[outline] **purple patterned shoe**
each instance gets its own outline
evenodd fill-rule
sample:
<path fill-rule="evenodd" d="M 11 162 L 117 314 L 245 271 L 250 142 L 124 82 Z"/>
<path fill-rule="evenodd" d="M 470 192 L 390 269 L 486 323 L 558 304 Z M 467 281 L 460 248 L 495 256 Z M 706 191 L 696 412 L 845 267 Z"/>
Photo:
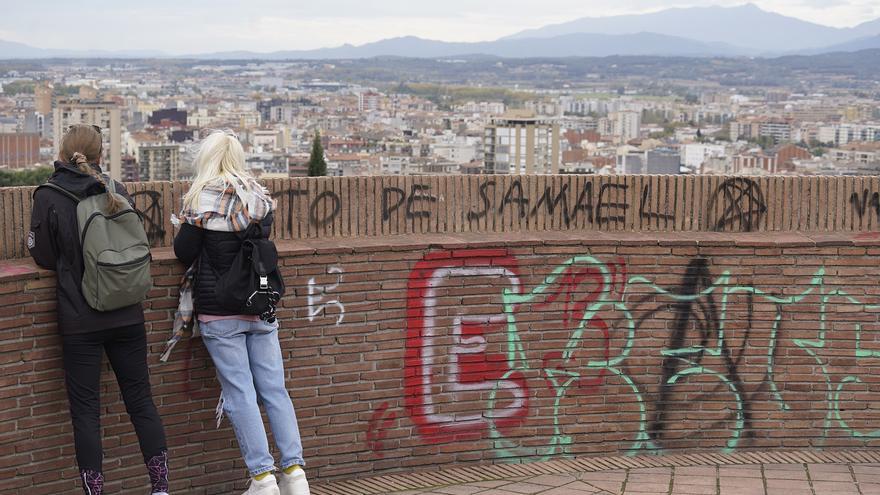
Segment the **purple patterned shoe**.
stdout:
<path fill-rule="evenodd" d="M 83 483 L 83 490 L 86 495 L 103 495 L 104 478 L 101 472 L 88 469 L 80 469 L 80 476 Z"/>
<path fill-rule="evenodd" d="M 161 453 L 149 459 L 146 463 L 153 493 L 167 493 L 169 488 L 168 477 L 168 458 L 167 451 L 162 451 Z"/>

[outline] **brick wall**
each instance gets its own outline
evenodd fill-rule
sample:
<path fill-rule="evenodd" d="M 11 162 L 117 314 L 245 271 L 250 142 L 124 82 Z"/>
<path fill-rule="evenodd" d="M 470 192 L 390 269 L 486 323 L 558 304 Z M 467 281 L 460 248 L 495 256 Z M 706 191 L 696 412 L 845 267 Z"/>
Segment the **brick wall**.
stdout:
<path fill-rule="evenodd" d="M 272 235 L 275 240 L 360 238 L 415 234 L 506 233 L 512 235 L 551 231 L 577 232 L 591 236 L 598 232 L 846 232 L 855 233 L 877 231 L 880 224 L 880 176 L 855 177 L 664 175 L 501 175 L 475 176 L 387 176 L 275 179 L 262 181 L 278 204 Z M 170 215 L 179 212 L 188 182 L 138 182 L 125 184 L 143 218 L 148 237 L 154 247 L 170 246 L 173 238 Z M 25 257 L 33 187 L 0 188 L 0 260 Z"/>
<path fill-rule="evenodd" d="M 289 293 L 279 314 L 289 388 L 298 412 L 311 478 L 320 480 L 469 463 L 519 462 L 579 455 L 817 448 L 834 449 L 875 446 L 880 435 L 880 405 L 876 395 L 880 374 L 878 262 L 880 240 L 873 234 L 847 235 L 595 234 L 542 233 L 511 236 L 467 235 L 280 243 Z M 78 494 L 77 479 L 54 313 L 54 278 L 22 260 L 0 263 L 0 494 Z M 228 423 L 216 430 L 213 415 L 219 390 L 209 358 L 199 339 L 181 343 L 166 364 L 157 359 L 169 334 L 180 268 L 162 248 L 155 253 L 155 287 L 146 303 L 154 395 L 171 441 L 173 490 L 189 494 L 225 493 L 244 489 L 245 470 Z M 108 493 L 130 493 L 147 489 L 140 454 L 111 373 L 105 371 L 102 402 Z"/>

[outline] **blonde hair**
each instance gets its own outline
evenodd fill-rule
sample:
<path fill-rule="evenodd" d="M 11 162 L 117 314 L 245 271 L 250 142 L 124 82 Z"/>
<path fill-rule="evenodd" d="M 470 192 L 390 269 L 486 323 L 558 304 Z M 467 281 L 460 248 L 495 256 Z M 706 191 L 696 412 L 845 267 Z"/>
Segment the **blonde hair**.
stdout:
<path fill-rule="evenodd" d="M 240 197 L 239 191 L 240 187 L 245 193 L 251 193 L 255 179 L 245 170 L 245 155 L 242 145 L 231 132 L 221 131 L 214 131 L 200 143 L 198 151 L 194 159 L 195 176 L 189 190 L 183 198 L 183 205 L 184 209 L 198 210 L 199 196 L 206 186 L 216 181 L 222 181 L 224 187 L 231 185 L 235 186 L 236 192 Z M 239 197 L 244 203 L 247 199 Z"/>
<path fill-rule="evenodd" d="M 76 166 L 79 171 L 91 175 L 107 189 L 105 180 L 91 164 L 99 164 L 103 149 L 102 137 L 100 131 L 92 125 L 78 124 L 71 127 L 64 136 L 62 140 L 58 157 L 60 161 Z M 108 214 L 113 214 L 123 209 L 127 202 L 115 194 L 108 194 L 108 201 L 106 206 Z"/>

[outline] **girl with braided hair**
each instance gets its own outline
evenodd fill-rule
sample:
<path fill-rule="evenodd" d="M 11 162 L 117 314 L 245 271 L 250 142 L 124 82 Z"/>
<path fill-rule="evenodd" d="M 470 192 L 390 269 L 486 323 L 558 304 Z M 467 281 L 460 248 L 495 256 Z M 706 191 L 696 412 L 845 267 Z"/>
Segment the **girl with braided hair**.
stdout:
<path fill-rule="evenodd" d="M 166 439 L 163 425 L 152 398 L 147 363 L 147 346 L 143 307 L 137 304 L 110 311 L 98 311 L 88 304 L 82 292 L 82 283 L 84 270 L 83 251 L 79 236 L 76 198 L 82 199 L 107 192 L 109 179 L 101 171 L 102 139 L 100 129 L 90 125 L 74 125 L 64 136 L 55 170 L 48 182 L 64 191 L 49 187 L 40 187 L 34 194 L 31 228 L 27 242 L 30 253 L 38 265 L 57 273 L 57 321 L 61 337 L 66 387 L 73 427 L 76 458 L 85 495 L 100 495 L 104 493 L 103 457 L 100 426 L 100 399 L 102 356 L 106 353 L 117 379 L 128 414 L 136 432 L 154 495 L 168 495 L 168 473 Z M 123 185 L 115 182 L 116 194 L 107 194 L 106 210 L 110 215 L 128 206 L 123 201 L 132 202 Z"/>

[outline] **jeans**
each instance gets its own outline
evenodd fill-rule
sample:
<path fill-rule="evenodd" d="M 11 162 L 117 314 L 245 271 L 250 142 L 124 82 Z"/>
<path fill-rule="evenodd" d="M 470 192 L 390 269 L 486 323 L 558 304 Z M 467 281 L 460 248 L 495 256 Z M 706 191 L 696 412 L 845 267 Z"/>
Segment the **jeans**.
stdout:
<path fill-rule="evenodd" d="M 281 455 L 282 468 L 303 464 L 301 439 L 294 408 L 286 387 L 282 356 L 278 336 L 278 322 L 270 324 L 264 321 L 218 320 L 210 322 L 200 322 L 200 329 L 203 341 L 215 365 L 224 396 L 223 408 L 232 423 L 243 458 L 252 477 L 275 469 L 274 460 L 270 453 L 266 432 L 258 405 L 258 397 L 265 407 L 276 443 Z"/>
<path fill-rule="evenodd" d="M 116 376 L 128 414 L 136 432 L 145 462 L 166 452 L 166 440 L 163 426 L 152 398 L 147 365 L 147 345 L 144 324 L 100 331 L 62 336 L 63 366 L 73 428 L 77 462 L 80 469 L 101 473 L 103 457 L 100 426 L 100 384 L 102 356 L 105 351 Z"/>

